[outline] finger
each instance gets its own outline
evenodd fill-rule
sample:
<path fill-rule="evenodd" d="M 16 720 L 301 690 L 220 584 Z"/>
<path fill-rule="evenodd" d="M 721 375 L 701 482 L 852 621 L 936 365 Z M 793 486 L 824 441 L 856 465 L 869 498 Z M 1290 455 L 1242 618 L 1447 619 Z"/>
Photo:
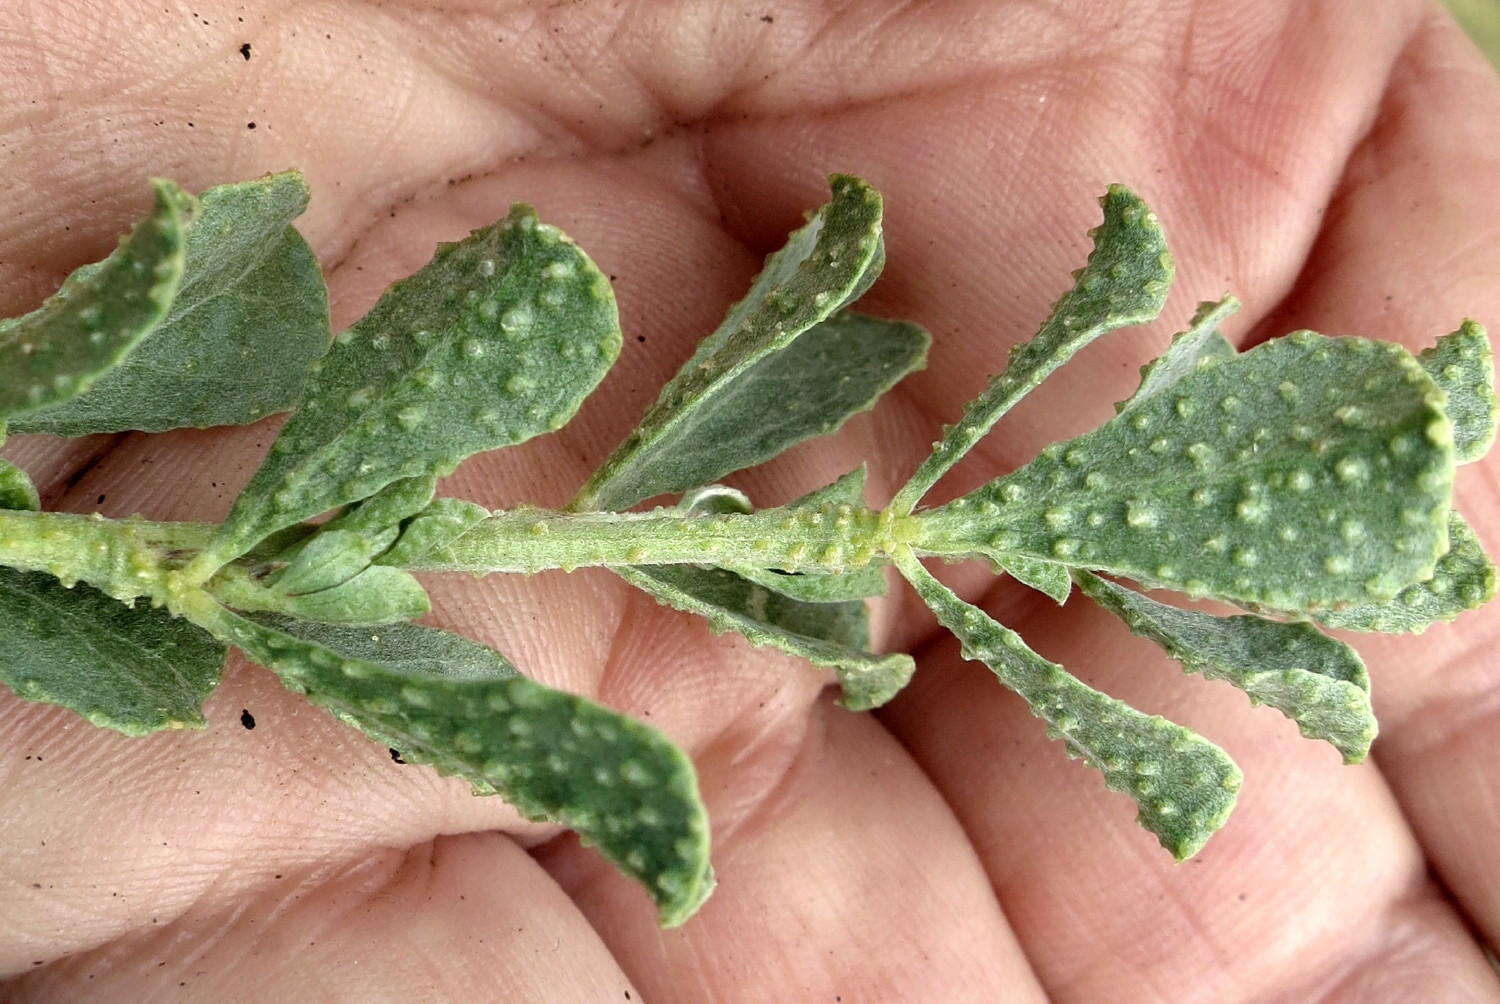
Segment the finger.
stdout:
<path fill-rule="evenodd" d="M 656 1001 L 720 1000 L 759 999 L 836 1000 L 1041 1000 L 1042 993 L 1000 910 L 972 849 L 948 808 L 909 758 L 872 718 L 843 711 L 829 701 L 821 702 L 802 735 L 726 736 L 698 759 L 715 821 L 714 863 L 720 886 L 701 913 L 681 928 L 663 933 L 640 923 L 646 906 L 640 893 L 566 837 L 548 848 L 541 860 L 573 896 L 648 998 Z"/>
<path fill-rule="evenodd" d="M 1291 724 L 1265 709 L 1254 710 L 1231 688 L 1185 678 L 1154 649 L 1097 609 L 1075 602 L 1062 609 L 1044 607 L 1015 626 L 1036 648 L 1108 694 L 1206 734 L 1233 756 L 1247 777 L 1234 816 L 1197 857 L 1178 866 L 1134 820 L 1134 807 L 1125 796 L 1107 791 L 1096 772 L 1063 757 L 1019 699 L 1003 690 L 987 668 L 960 661 L 950 638 L 923 653 L 916 681 L 884 717 L 943 793 L 973 839 L 1020 939 L 1050 994 L 1092 1000 L 1120 986 L 1147 986 L 1166 999 L 1196 994 L 1227 1000 L 1296 996 L 1380 957 L 1400 959 L 1390 976 L 1438 991 L 1450 978 L 1484 986 L 1486 963 L 1459 920 L 1427 878 L 1419 850 L 1375 769 L 1344 767 L 1331 749 L 1302 739 Z"/>
<path fill-rule="evenodd" d="M 475 799 L 459 785 L 424 769 L 396 765 L 386 748 L 373 744 L 287 691 L 270 673 L 233 659 L 224 681 L 204 707 L 209 726 L 202 732 L 165 732 L 137 739 L 94 727 L 70 712 L 0 695 L 0 844 L 9 850 L 0 860 L 0 900 L 11 906 L 0 914 L 0 974 L 113 941 L 134 929 L 171 924 L 194 909 L 215 912 L 284 876 L 361 858 L 377 848 L 413 845 L 441 834 L 503 824 L 520 835 L 550 832 L 518 822 L 498 799 Z"/>
<path fill-rule="evenodd" d="M 1396 339 L 1418 350 L 1471 315 L 1495 328 L 1500 320 L 1500 237 L 1493 225 L 1475 227 L 1475 214 L 1493 208 L 1500 183 L 1500 81 L 1447 17 L 1435 12 L 1411 40 L 1383 100 L 1380 119 L 1356 153 L 1296 292 L 1272 321 L 1269 333 L 1299 327 Z M 1500 668 L 1493 655 L 1500 638 L 1500 609 L 1493 605 L 1413 637 L 1352 636 L 1374 669 L 1374 696 L 1382 731 L 1374 753 L 1439 874 L 1492 943 L 1500 943 L 1500 861 L 1494 853 L 1500 834 Z M 1454 500 L 1492 556 L 1500 551 L 1500 455 L 1459 469 Z"/>
<path fill-rule="evenodd" d="M 404 850 L 380 850 L 314 869 L 279 875 L 251 890 L 235 906 L 197 906 L 172 923 L 150 925 L 107 946 L 32 971 L 8 985 L 7 1001 L 75 999 L 128 1000 L 169 999 L 220 1000 L 533 1000 L 590 1002 L 641 999 L 592 929 L 554 882 L 513 841 L 496 834 L 472 834 L 423 843 Z"/>

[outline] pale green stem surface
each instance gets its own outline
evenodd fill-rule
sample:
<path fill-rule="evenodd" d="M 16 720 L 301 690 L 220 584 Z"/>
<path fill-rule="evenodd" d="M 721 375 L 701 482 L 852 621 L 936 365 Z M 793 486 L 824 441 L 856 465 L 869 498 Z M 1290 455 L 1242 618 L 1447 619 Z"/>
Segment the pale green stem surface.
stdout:
<path fill-rule="evenodd" d="M 901 543 L 910 543 L 917 521 L 850 505 L 827 505 L 813 509 L 772 509 L 750 514 L 700 516 L 667 509 L 644 513 L 564 513 L 532 509 L 494 512 L 444 548 L 414 556 L 404 567 L 422 572 L 523 573 L 594 566 L 658 565 L 714 563 L 797 572 L 841 572 L 880 560 Z M 101 516 L 0 510 L 0 565 L 53 574 L 65 582 L 88 581 L 121 600 L 143 596 L 166 604 L 189 583 L 176 581 L 181 569 L 214 539 L 217 528 L 209 524 L 106 519 Z M 243 559 L 213 578 L 209 589 L 226 602 L 262 594 L 247 576 L 256 559 Z"/>

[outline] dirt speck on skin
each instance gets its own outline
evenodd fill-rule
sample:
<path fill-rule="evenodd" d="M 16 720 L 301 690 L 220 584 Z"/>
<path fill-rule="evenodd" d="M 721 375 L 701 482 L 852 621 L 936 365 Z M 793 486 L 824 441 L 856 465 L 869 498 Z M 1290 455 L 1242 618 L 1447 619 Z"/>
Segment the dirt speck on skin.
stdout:
<path fill-rule="evenodd" d="M 246 61 L 250 61 L 252 54 L 251 43 L 247 42 L 242 44 L 241 44 L 238 51 Z"/>
<path fill-rule="evenodd" d="M 407 762 L 402 757 L 400 752 L 394 748 L 388 748 L 388 751 L 393 762 L 397 764 L 406 764 Z"/>

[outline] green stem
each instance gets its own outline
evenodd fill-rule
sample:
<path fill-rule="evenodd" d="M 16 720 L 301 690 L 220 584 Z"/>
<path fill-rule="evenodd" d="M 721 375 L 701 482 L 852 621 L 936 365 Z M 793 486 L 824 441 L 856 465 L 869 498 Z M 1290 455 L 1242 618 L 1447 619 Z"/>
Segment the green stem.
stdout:
<path fill-rule="evenodd" d="M 917 520 L 845 505 L 825 505 L 818 508 L 766 510 L 755 514 L 691 515 L 673 510 L 638 513 L 567 513 L 529 509 L 494 512 L 448 546 L 405 565 L 411 571 L 488 573 L 530 572 L 584 567 L 665 564 L 709 564 L 813 573 L 840 573 L 884 558 L 900 545 L 913 543 Z M 107 519 L 98 515 L 0 511 L 0 565 L 49 572 L 65 582 L 86 581 L 123 600 L 145 597 L 173 607 L 193 582 L 183 571 L 214 539 L 215 525 Z M 209 583 L 209 590 L 231 604 L 257 594 L 246 558 L 220 571 Z"/>
<path fill-rule="evenodd" d="M 755 514 L 691 515 L 669 510 L 641 513 L 567 513 L 537 510 L 493 513 L 443 550 L 407 566 L 412 571 L 515 572 L 527 573 L 556 568 L 701 563 L 820 573 L 840 572 L 863 566 L 888 552 L 910 525 L 871 510 L 845 506 L 826 506 L 807 510 L 766 510 Z"/>
<path fill-rule="evenodd" d="M 110 520 L 96 514 L 87 516 L 59 513 L 0 510 L 0 564 L 24 571 L 45 571 L 68 585 L 84 580 L 123 601 L 145 596 L 162 604 L 170 601 L 173 589 L 169 580 L 177 568 L 211 541 L 216 528 L 209 524 L 152 522 L 138 519 Z"/>

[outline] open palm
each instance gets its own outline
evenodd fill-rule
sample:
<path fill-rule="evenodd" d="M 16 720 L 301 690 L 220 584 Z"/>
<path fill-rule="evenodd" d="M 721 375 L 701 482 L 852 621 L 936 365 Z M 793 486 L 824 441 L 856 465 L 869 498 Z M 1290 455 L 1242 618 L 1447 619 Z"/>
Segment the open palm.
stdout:
<path fill-rule="evenodd" d="M 576 239 L 613 279 L 627 343 L 617 368 L 565 431 L 466 463 L 442 491 L 491 505 L 562 504 L 616 442 L 838 169 L 866 177 L 886 195 L 889 264 L 868 309 L 921 322 L 936 336 L 932 362 L 873 413 L 738 480 L 754 497 L 774 504 L 868 460 L 877 501 L 909 474 L 934 434 L 1041 318 L 1084 253 L 1096 195 L 1116 179 L 1140 191 L 1165 222 L 1180 276 L 1161 325 L 1110 336 L 1038 390 L 940 489 L 943 498 L 1017 465 L 1047 442 L 1097 425 L 1197 300 L 1232 291 L 1249 305 L 1229 334 L 1242 345 L 1298 327 L 1426 344 L 1468 313 L 1493 322 L 1500 299 L 1494 192 L 1500 189 L 1500 83 L 1452 25 L 1414 2 L 932 3 L 200 3 L 13 1 L 0 8 L 0 315 L 27 310 L 140 210 L 145 175 L 171 175 L 193 189 L 297 165 L 315 193 L 301 228 L 326 264 L 337 327 L 359 316 L 386 283 L 423 265 L 433 248 L 527 200 Z M 644 894 L 577 842 L 366 741 L 239 660 L 208 704 L 209 730 L 129 739 L 0 692 L 0 966 L 16 999 L 432 997 L 567 1000 L 1102 999 L 1489 998 L 1500 992 L 1480 946 L 1500 936 L 1500 607 L 1412 639 L 1361 638 L 1383 730 L 1371 762 L 1355 768 L 1226 687 L 1194 681 L 1088 604 L 1052 602 L 973 566 L 945 578 L 1096 687 L 1203 732 L 1235 756 L 1248 777 L 1237 815 L 1199 857 L 1177 867 L 1133 821 L 1133 807 L 1061 752 L 984 667 L 962 662 L 911 594 L 896 588 L 873 608 L 877 640 L 917 653 L 916 681 L 878 717 L 834 707 L 824 673 L 667 611 L 604 572 L 431 582 L 437 622 L 500 648 L 530 675 L 645 718 L 692 752 L 713 820 L 718 891 L 694 921 L 663 933 Z M 61 440 L 17 436 L 5 453 L 36 476 L 49 509 L 218 520 L 270 441 L 266 423 L 243 429 Z M 1457 501 L 1493 553 L 1500 544 L 1500 462 L 1464 468 Z"/>

